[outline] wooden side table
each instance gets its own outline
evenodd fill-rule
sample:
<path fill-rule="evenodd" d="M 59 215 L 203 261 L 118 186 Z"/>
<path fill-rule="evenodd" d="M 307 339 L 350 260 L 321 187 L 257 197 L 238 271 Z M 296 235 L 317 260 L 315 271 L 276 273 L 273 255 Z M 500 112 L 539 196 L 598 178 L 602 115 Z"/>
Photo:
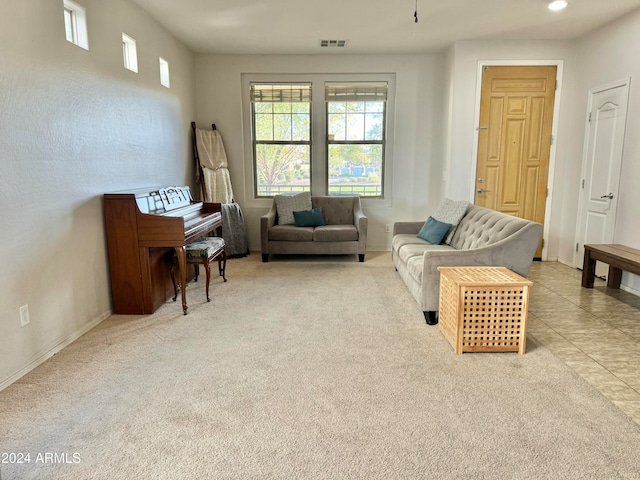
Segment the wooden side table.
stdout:
<path fill-rule="evenodd" d="M 503 267 L 438 267 L 440 274 L 440 286 L 439 329 L 452 346 L 457 354 L 465 352 L 497 352 L 516 351 L 520 354 L 525 354 L 529 290 L 532 282 Z"/>

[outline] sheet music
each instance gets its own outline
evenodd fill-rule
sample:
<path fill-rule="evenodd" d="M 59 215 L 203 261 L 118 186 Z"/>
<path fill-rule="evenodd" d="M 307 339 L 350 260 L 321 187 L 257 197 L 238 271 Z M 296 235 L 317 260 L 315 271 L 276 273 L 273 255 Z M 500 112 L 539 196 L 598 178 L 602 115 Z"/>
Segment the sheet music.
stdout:
<path fill-rule="evenodd" d="M 163 205 L 166 211 L 170 211 L 183 206 L 189 205 L 192 199 L 189 189 L 175 186 L 161 189 L 158 191 Z"/>

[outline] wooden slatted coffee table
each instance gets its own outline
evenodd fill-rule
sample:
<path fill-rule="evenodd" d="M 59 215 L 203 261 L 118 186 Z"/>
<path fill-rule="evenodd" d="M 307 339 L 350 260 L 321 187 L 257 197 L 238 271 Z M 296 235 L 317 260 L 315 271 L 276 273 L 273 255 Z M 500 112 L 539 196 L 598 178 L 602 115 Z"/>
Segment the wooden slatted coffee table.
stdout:
<path fill-rule="evenodd" d="M 439 329 L 452 346 L 457 354 L 465 352 L 501 352 L 516 351 L 520 354 L 525 354 L 529 290 L 533 283 L 504 267 L 438 267 L 440 274 L 440 292 Z"/>

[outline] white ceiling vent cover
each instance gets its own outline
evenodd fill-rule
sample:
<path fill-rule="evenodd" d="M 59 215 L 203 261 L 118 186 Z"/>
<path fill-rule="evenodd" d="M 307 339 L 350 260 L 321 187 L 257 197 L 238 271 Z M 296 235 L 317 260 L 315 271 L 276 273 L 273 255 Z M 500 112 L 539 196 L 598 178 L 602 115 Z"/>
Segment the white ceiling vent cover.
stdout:
<path fill-rule="evenodd" d="M 345 47 L 347 43 L 347 40 L 320 40 L 320 46 L 323 47 Z"/>

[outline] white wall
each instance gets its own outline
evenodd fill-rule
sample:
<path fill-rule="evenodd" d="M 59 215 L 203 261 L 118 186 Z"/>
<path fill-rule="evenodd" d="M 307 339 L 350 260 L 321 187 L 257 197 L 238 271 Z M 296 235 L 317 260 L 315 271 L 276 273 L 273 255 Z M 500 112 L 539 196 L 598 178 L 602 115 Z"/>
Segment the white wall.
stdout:
<path fill-rule="evenodd" d="M 572 265 L 575 241 L 576 219 L 582 162 L 585 121 L 589 89 L 628 77 L 631 79 L 620 187 L 618 194 L 618 208 L 613 242 L 640 249 L 640 189 L 638 185 L 640 178 L 640 88 L 640 64 L 637 53 L 640 49 L 640 9 L 584 36 L 577 41 L 576 77 L 575 86 L 572 91 L 574 108 L 567 123 L 566 135 L 568 144 L 567 157 L 572 160 L 567 163 L 567 177 L 576 179 L 568 188 L 564 209 L 560 260 Z M 623 273 L 622 287 L 640 295 L 640 277 Z"/>
<path fill-rule="evenodd" d="M 251 152 L 244 149 L 241 79 L 241 74 L 291 74 L 318 73 L 327 74 L 396 73 L 396 94 L 392 186 L 390 206 L 374 206 L 374 201 L 363 205 L 369 220 L 368 249 L 373 250 L 385 250 L 389 248 L 391 235 L 384 232 L 384 225 L 395 221 L 425 218 L 435 208 L 443 193 L 442 171 L 444 163 L 442 133 L 443 102 L 441 96 L 443 55 L 372 55 L 352 56 L 342 55 L 298 56 L 276 55 L 267 56 L 235 55 L 201 55 L 196 55 L 196 77 L 197 121 L 199 126 L 209 128 L 213 122 L 223 137 L 230 166 L 230 172 L 236 200 L 243 207 L 251 250 L 259 250 L 259 217 L 268 211 L 269 201 L 258 207 L 246 205 L 252 192 L 244 190 L 245 169 L 251 165 Z"/>
<path fill-rule="evenodd" d="M 106 247 L 102 209 L 102 193 L 148 185 L 184 183 L 193 178 L 189 124 L 194 112 L 194 55 L 141 10 L 126 0 L 75 0 L 87 8 L 89 52 L 66 41 L 61 0 L 4 1 L 0 24 L 0 218 L 0 390 L 72 339 L 111 314 L 111 306 Z M 137 75 L 123 68 L 121 37 L 123 31 L 137 40 L 139 71 Z M 171 89 L 159 85 L 159 55 L 170 64 Z M 20 327 L 19 306 L 29 305 L 31 324 Z"/>
<path fill-rule="evenodd" d="M 458 42 L 450 48 L 447 54 L 451 71 L 452 99 L 449 114 L 450 132 L 446 135 L 450 142 L 447 161 L 449 163 L 447 191 L 451 198 L 473 200 L 473 192 L 476 161 L 478 108 L 479 102 L 478 81 L 478 68 L 479 62 L 490 64 L 504 64 L 510 62 L 557 62 L 561 64 L 562 75 L 559 93 L 557 99 L 560 108 L 558 123 L 555 127 L 557 135 L 557 139 L 550 178 L 550 197 L 551 205 L 549 217 L 545 220 L 548 225 L 547 250 L 547 260 L 557 259 L 559 248 L 559 233 L 561 226 L 562 189 L 565 181 L 565 169 L 567 144 L 562 134 L 567 127 L 571 100 L 565 100 L 565 92 L 571 90 L 575 71 L 575 43 L 566 41 L 540 41 L 522 42 L 484 41 L 480 40 Z"/>

